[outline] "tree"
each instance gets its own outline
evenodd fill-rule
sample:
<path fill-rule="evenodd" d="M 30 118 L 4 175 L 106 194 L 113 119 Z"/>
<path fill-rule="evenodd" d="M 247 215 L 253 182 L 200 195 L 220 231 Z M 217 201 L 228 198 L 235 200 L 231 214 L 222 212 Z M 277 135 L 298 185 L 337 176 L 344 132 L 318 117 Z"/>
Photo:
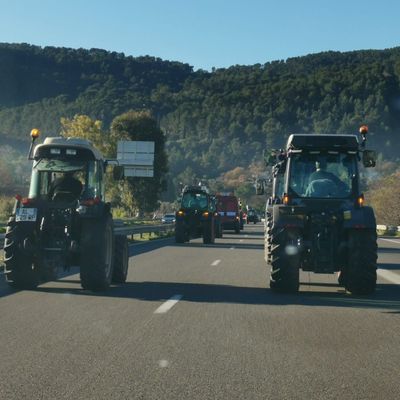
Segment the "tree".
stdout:
<path fill-rule="evenodd" d="M 111 140 L 115 149 L 117 140 L 148 141 L 155 141 L 154 171 L 154 178 L 128 178 L 129 188 L 132 194 L 133 205 L 138 209 L 140 213 L 146 212 L 150 212 L 158 208 L 158 203 L 162 191 L 166 190 L 166 181 L 165 176 L 168 170 L 167 165 L 167 156 L 165 150 L 165 138 L 164 134 L 157 124 L 157 122 L 149 111 L 130 111 L 114 118 L 111 124 Z"/>
<path fill-rule="evenodd" d="M 114 146 L 112 146 L 111 139 L 109 133 L 102 130 L 102 122 L 99 120 L 95 120 L 86 115 L 76 115 L 72 118 L 61 118 L 61 134 L 64 136 L 73 137 L 77 137 L 89 140 L 105 157 L 112 157 L 111 153 Z"/>
<path fill-rule="evenodd" d="M 377 223 L 396 226 L 400 226 L 400 211 L 398 201 L 400 194 L 400 171 L 376 180 L 370 187 L 366 195 L 366 198 L 374 209 L 376 215 Z"/>

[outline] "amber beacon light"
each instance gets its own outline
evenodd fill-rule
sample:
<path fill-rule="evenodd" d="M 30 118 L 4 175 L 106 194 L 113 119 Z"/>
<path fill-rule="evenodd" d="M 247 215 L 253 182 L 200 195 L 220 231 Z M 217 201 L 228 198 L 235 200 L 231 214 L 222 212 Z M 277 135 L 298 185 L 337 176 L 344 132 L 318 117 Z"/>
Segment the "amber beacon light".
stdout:
<path fill-rule="evenodd" d="M 366 125 L 362 125 L 359 129 L 360 134 L 365 135 L 368 133 L 368 126 Z"/>
<path fill-rule="evenodd" d="M 31 130 L 30 135 L 33 140 L 37 139 L 40 135 L 40 130 L 36 128 L 35 128 Z"/>

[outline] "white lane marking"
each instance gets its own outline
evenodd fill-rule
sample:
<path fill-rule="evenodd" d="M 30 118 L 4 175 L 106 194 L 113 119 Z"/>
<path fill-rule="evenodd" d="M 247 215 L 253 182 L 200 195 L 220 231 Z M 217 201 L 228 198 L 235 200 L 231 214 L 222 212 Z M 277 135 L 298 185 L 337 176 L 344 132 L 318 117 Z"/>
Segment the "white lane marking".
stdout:
<path fill-rule="evenodd" d="M 169 363 L 167 360 L 159 360 L 158 364 L 160 368 L 164 368 L 168 367 Z"/>
<path fill-rule="evenodd" d="M 378 269 L 377 271 L 378 275 L 386 280 L 392 282 L 390 283 L 399 284 L 400 286 L 400 275 L 397 274 L 391 271 L 383 269 Z"/>
<path fill-rule="evenodd" d="M 379 240 L 383 240 L 391 242 L 398 244 L 400 244 L 400 240 L 386 239 L 383 238 Z"/>
<path fill-rule="evenodd" d="M 179 294 L 173 296 L 154 311 L 154 314 L 160 314 L 168 312 L 175 304 L 179 302 L 179 300 L 184 296 Z"/>
<path fill-rule="evenodd" d="M 222 260 L 218 259 L 216 260 L 210 264 L 212 265 L 210 266 L 217 266 L 221 261 Z"/>

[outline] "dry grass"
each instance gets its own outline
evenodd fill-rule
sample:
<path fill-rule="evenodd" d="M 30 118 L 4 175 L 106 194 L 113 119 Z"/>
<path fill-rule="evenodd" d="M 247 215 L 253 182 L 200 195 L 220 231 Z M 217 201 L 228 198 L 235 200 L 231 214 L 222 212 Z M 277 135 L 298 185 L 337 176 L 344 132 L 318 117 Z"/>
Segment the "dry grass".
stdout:
<path fill-rule="evenodd" d="M 4 225 L 8 219 L 12 212 L 14 206 L 15 200 L 13 197 L 11 197 L 0 195 L 0 225 Z"/>

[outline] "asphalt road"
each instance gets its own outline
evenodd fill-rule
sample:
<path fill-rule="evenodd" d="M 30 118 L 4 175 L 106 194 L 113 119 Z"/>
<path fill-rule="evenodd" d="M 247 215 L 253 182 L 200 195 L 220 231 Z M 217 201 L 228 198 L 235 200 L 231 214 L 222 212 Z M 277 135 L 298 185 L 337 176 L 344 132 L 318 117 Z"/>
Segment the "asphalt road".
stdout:
<path fill-rule="evenodd" d="M 338 287 L 334 276 L 302 273 L 300 293 L 296 295 L 273 294 L 268 287 L 267 272 L 263 259 L 262 225 L 245 225 L 245 231 L 238 235 L 228 233 L 214 245 L 205 246 L 198 239 L 183 245 L 175 245 L 171 239 L 133 247 L 127 284 L 113 287 L 106 293 L 92 293 L 81 289 L 78 275 L 73 274 L 41 286 L 35 291 L 12 291 L 0 278 L 0 399 L 295 399 L 400 399 L 400 240 L 379 240 L 379 282 L 376 294 L 369 297 L 351 296 Z"/>

